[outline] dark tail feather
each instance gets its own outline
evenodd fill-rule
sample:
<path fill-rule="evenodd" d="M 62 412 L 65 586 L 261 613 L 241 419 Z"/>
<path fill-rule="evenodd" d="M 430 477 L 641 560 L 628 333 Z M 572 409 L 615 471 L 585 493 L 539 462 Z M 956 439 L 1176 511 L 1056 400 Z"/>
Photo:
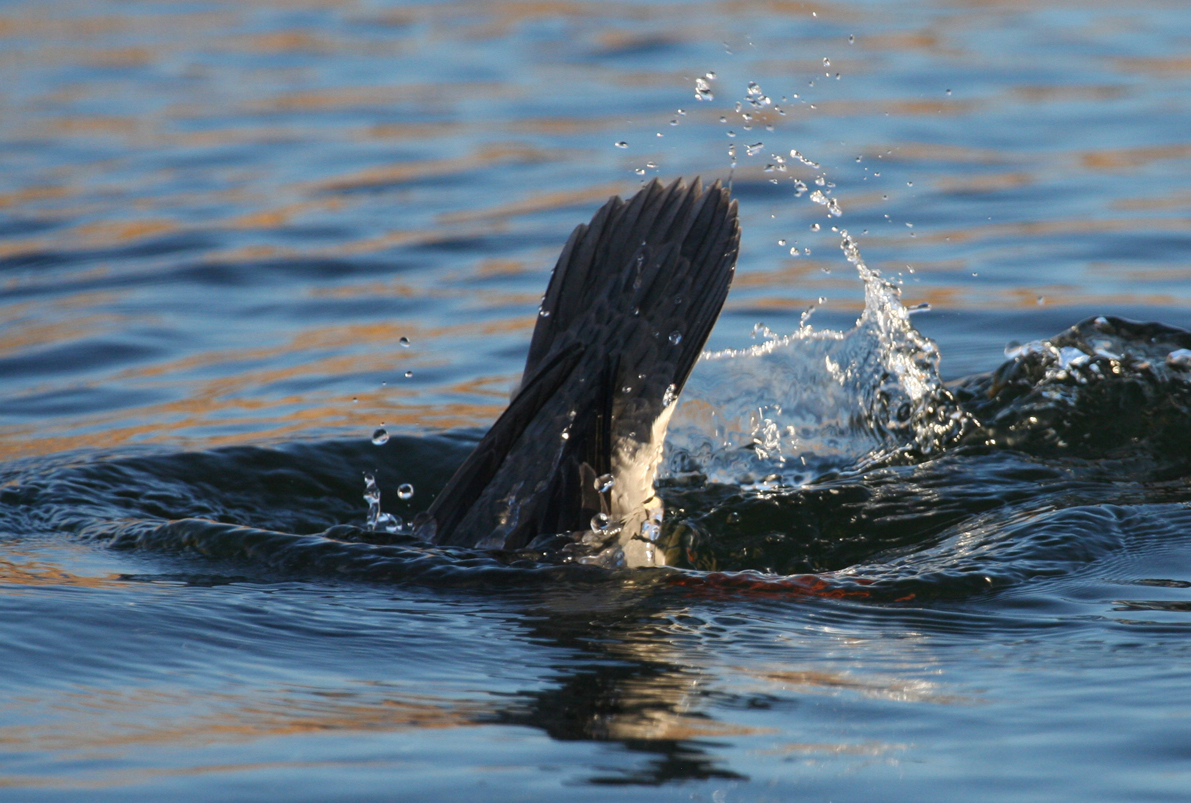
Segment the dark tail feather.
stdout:
<path fill-rule="evenodd" d="M 418 523 L 418 532 L 442 544 L 518 548 L 539 534 L 586 530 L 593 512 L 589 478 L 612 471 L 612 450 L 618 438 L 649 439 L 651 425 L 680 392 L 720 312 L 732 278 L 739 242 L 736 205 L 717 182 L 704 192 L 698 180 L 687 186 L 678 180 L 666 188 L 655 180 L 627 202 L 615 197 L 572 233 L 552 274 L 531 343 L 522 384 L 511 403 Z"/>

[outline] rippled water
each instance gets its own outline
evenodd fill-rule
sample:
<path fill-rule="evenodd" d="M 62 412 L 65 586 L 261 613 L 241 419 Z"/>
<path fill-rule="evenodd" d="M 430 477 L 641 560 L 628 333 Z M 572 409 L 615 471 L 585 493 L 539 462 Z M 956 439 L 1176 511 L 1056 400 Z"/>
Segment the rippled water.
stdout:
<path fill-rule="evenodd" d="M 714 800 L 1183 800 L 1191 786 L 1191 505 L 1191 335 L 1113 317 L 1191 327 L 1191 18 L 1181 3 L 854 2 L 850 3 L 86 3 L 61 1 L 0 6 L 0 678 L 0 798 L 7 800 L 651 799 Z M 400 533 L 368 532 L 364 472 L 374 474 L 384 512 L 407 519 L 427 505 L 506 401 L 520 370 L 547 274 L 567 234 L 613 193 L 630 194 L 646 179 L 697 175 L 731 181 L 745 231 L 735 285 L 675 420 L 665 495 L 669 569 L 613 572 L 522 555 L 429 548 Z M 836 227 L 856 241 L 851 265 Z"/>

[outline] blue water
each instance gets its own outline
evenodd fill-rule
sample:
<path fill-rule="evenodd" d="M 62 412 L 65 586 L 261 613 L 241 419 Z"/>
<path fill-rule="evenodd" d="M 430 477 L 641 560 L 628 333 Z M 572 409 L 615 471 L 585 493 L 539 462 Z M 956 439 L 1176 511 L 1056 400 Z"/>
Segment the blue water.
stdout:
<path fill-rule="evenodd" d="M 1052 338 L 1081 320 L 1108 315 L 1191 328 L 1191 17 L 1180 3 L 844 3 L 89 3 L 60 1 L 0 5 L 0 702 L 0 800 L 883 800 L 1184 800 L 1191 786 L 1191 466 L 1191 394 L 1169 342 L 1113 341 L 1132 357 L 1066 374 L 1021 373 L 990 403 L 987 392 L 1009 344 Z M 385 510 L 406 519 L 425 507 L 504 405 L 517 379 L 549 270 L 568 234 L 612 194 L 631 194 L 647 179 L 701 176 L 731 182 L 744 233 L 735 284 L 708 348 L 742 351 L 802 324 L 838 334 L 861 363 L 897 348 L 850 327 L 865 308 L 865 286 L 839 249 L 841 226 L 915 313 L 910 321 L 937 344 L 941 378 L 986 429 L 927 454 L 863 446 L 810 476 L 761 461 L 707 465 L 709 480 L 665 486 L 675 568 L 616 572 L 445 549 L 366 531 L 363 472 L 375 472 Z M 728 362 L 698 364 L 683 409 L 714 402 Z M 796 337 L 773 373 L 818 377 L 823 354 Z M 813 422 L 821 412 L 747 386 L 757 405 Z M 816 189 L 839 201 L 841 218 L 809 199 Z M 800 446 L 825 448 L 809 425 Z"/>

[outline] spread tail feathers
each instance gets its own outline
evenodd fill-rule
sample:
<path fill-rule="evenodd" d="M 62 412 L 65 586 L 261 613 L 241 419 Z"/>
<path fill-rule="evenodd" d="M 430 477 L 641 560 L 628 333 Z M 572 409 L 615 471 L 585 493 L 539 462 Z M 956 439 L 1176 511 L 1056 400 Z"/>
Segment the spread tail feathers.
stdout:
<path fill-rule="evenodd" d="M 655 180 L 627 201 L 613 196 L 588 223 L 575 228 L 556 264 L 544 298 L 520 386 L 510 404 L 416 525 L 419 533 L 441 544 L 518 549 L 539 535 L 588 531 L 593 517 L 602 512 L 624 520 L 652 496 L 652 484 L 670 412 L 722 308 L 733 274 L 740 237 L 735 203 L 717 181 L 704 192 L 697 178 L 689 187 L 678 180 L 666 188 Z M 608 474 L 619 488 L 610 507 L 593 485 Z"/>

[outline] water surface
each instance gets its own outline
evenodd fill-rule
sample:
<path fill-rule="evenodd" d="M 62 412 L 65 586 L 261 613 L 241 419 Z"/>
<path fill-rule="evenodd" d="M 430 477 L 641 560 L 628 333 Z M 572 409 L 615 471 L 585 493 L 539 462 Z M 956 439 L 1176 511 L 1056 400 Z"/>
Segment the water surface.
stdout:
<path fill-rule="evenodd" d="M 0 8 L 0 349 L 0 798 L 15 800 L 642 799 L 681 800 L 1183 800 L 1191 783 L 1189 396 L 1177 336 L 1084 326 L 1085 357 L 1035 343 L 1100 315 L 1191 327 L 1191 18 L 1180 3 L 857 2 L 847 3 L 87 3 L 63 1 Z M 666 486 L 675 569 L 619 572 L 421 546 L 398 534 L 368 533 L 363 472 L 375 473 L 385 511 L 406 519 L 428 505 L 516 383 L 548 272 L 568 233 L 613 193 L 632 193 L 647 179 L 697 175 L 731 183 L 745 231 L 735 285 L 676 422 L 677 458 Z M 888 286 L 862 280 L 832 227 L 845 229 Z M 934 400 L 903 421 L 898 410 L 920 379 Z M 936 431 L 936 409 L 974 418 Z M 855 376 L 834 382 L 828 359 Z"/>

